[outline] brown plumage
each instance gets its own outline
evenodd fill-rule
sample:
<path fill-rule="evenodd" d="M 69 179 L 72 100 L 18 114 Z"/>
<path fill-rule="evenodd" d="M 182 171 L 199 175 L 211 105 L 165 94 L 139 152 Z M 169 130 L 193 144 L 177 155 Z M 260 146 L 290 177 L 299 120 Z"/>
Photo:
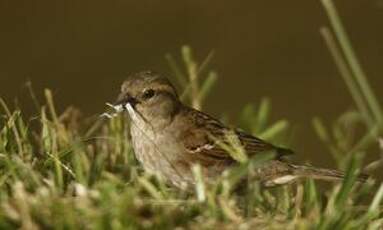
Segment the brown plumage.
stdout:
<path fill-rule="evenodd" d="M 336 170 L 322 169 L 304 165 L 294 165 L 284 160 L 284 156 L 291 154 L 290 150 L 277 147 L 249 134 L 228 128 L 216 119 L 202 112 L 189 107 L 181 103 L 175 89 L 168 79 L 150 71 L 144 71 L 131 76 L 123 83 L 121 93 L 116 104 L 128 112 L 131 119 L 131 133 L 133 146 L 136 157 L 147 171 L 161 176 L 171 182 L 174 186 L 185 189 L 191 186 L 195 183 L 191 167 L 196 164 L 201 165 L 203 175 L 208 180 L 213 180 L 226 169 L 238 163 L 227 151 L 222 148 L 222 144 L 228 144 L 231 138 L 236 139 L 249 158 L 261 152 L 272 151 L 276 153 L 275 159 L 256 169 L 254 178 L 260 181 L 266 186 L 289 183 L 303 177 L 309 178 L 331 180 L 339 180 L 343 178 L 343 173 Z M 357 180 L 363 181 L 367 178 L 362 174 Z"/>

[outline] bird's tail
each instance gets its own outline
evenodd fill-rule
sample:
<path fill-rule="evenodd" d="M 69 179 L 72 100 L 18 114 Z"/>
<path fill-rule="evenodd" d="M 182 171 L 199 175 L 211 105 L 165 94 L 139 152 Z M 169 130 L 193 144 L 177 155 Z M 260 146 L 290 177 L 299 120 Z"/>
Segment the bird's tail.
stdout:
<path fill-rule="evenodd" d="M 288 164 L 284 166 L 288 166 L 289 170 L 287 170 L 277 176 L 275 176 L 271 179 L 268 180 L 266 185 L 270 186 L 284 184 L 289 183 L 301 178 L 308 178 L 321 180 L 332 181 L 342 181 L 345 177 L 345 173 L 341 171 L 332 169 L 319 168 L 306 165 L 302 165 Z M 362 183 L 366 182 L 369 177 L 368 175 L 362 173 L 357 175 L 357 181 Z"/>
<path fill-rule="evenodd" d="M 290 168 L 292 166 L 294 175 L 296 175 L 300 177 L 311 178 L 316 179 L 333 181 L 334 180 L 343 180 L 345 176 L 345 173 L 341 171 L 332 169 L 318 168 L 310 166 L 302 165 L 294 165 L 290 164 Z M 366 181 L 369 177 L 368 175 L 361 173 L 357 175 L 357 181 L 360 182 L 366 182 Z"/>

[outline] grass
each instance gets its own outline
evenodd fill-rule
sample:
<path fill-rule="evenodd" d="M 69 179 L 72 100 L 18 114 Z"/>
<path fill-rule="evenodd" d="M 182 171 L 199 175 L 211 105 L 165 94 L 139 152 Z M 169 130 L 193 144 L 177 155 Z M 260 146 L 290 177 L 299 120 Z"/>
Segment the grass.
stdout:
<path fill-rule="evenodd" d="M 356 104 L 356 109 L 343 114 L 331 125 L 325 125 L 320 118 L 313 118 L 314 129 L 332 154 L 340 169 L 346 170 L 346 177 L 343 182 L 324 188 L 312 180 L 302 181 L 296 184 L 267 189 L 262 188 L 257 181 L 248 181 L 245 191 L 237 191 L 235 186 L 247 173 L 249 168 L 257 167 L 270 158 L 269 154 L 260 155 L 254 159 L 243 158 L 243 150 L 226 146 L 230 153 L 238 156 L 242 163 L 236 168 L 227 172 L 214 185 L 206 184 L 197 165 L 193 171 L 198 182 L 194 193 L 190 194 L 168 187 L 161 179 L 144 173 L 136 161 L 129 141 L 128 122 L 122 117 L 94 122 L 90 125 L 75 116 L 76 110 L 71 108 L 61 113 L 56 111 L 51 91 L 45 90 L 45 101 L 42 106 L 36 101 L 32 90 L 32 98 L 39 111 L 37 118 L 31 119 L 23 117 L 21 109 L 10 110 L 5 101 L 0 100 L 2 110 L 0 121 L 0 229 L 38 229 L 42 228 L 55 229 L 170 229 L 174 228 L 209 229 L 223 228 L 232 229 L 267 228 L 280 229 L 380 229 L 383 225 L 383 183 L 371 180 L 364 184 L 356 184 L 356 173 L 362 169 L 362 159 L 367 153 L 371 153 L 371 147 L 378 146 L 378 140 L 382 135 L 382 110 L 356 58 L 331 1 L 323 0 L 334 34 L 328 27 L 321 30 L 329 49 Z M 212 54 L 201 64 L 194 60 L 190 47 L 183 47 L 181 56 L 184 65 L 177 64 L 176 58 L 166 55 L 170 65 L 184 91 L 183 100 L 197 108 L 203 107 L 205 99 L 217 80 L 216 72 L 206 70 Z M 271 102 L 264 98 L 257 107 L 250 105 L 245 107 L 239 120 L 242 128 L 265 139 L 282 142 L 286 139 L 289 123 L 284 118 L 271 124 L 268 118 L 271 111 Z M 365 170 L 373 171 L 381 165 L 381 159 L 365 165 Z M 362 124 L 364 132 L 356 132 Z"/>

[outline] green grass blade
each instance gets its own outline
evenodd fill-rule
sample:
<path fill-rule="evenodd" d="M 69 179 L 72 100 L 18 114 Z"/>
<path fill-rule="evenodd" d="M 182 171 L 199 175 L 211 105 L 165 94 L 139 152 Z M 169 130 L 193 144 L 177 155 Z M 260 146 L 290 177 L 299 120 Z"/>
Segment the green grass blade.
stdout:
<path fill-rule="evenodd" d="M 362 114 L 366 122 L 369 127 L 373 126 L 374 121 L 367 106 L 362 93 L 356 82 L 354 81 L 351 70 L 350 70 L 342 56 L 341 52 L 337 46 L 334 38 L 330 31 L 327 27 L 323 27 L 320 31 L 323 38 L 330 52 L 333 57 L 335 63 L 345 83 L 348 88 L 353 99 L 358 109 Z"/>
<path fill-rule="evenodd" d="M 360 64 L 349 39 L 332 0 L 321 0 L 329 19 L 333 29 L 341 47 L 347 61 L 356 81 L 359 85 L 364 96 L 377 122 L 382 126 L 383 116 L 383 112 L 379 103 L 371 88 L 366 76 Z"/>

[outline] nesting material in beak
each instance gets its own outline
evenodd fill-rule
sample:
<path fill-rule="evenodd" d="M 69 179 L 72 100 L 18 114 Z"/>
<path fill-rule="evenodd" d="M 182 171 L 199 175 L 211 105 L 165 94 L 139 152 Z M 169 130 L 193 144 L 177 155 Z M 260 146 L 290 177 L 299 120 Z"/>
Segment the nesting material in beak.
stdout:
<path fill-rule="evenodd" d="M 106 105 L 114 110 L 112 113 L 106 112 L 100 115 L 100 117 L 105 117 L 109 119 L 110 119 L 117 116 L 119 113 L 123 112 L 124 108 L 124 106 L 122 104 L 114 105 L 110 103 L 106 103 Z"/>

